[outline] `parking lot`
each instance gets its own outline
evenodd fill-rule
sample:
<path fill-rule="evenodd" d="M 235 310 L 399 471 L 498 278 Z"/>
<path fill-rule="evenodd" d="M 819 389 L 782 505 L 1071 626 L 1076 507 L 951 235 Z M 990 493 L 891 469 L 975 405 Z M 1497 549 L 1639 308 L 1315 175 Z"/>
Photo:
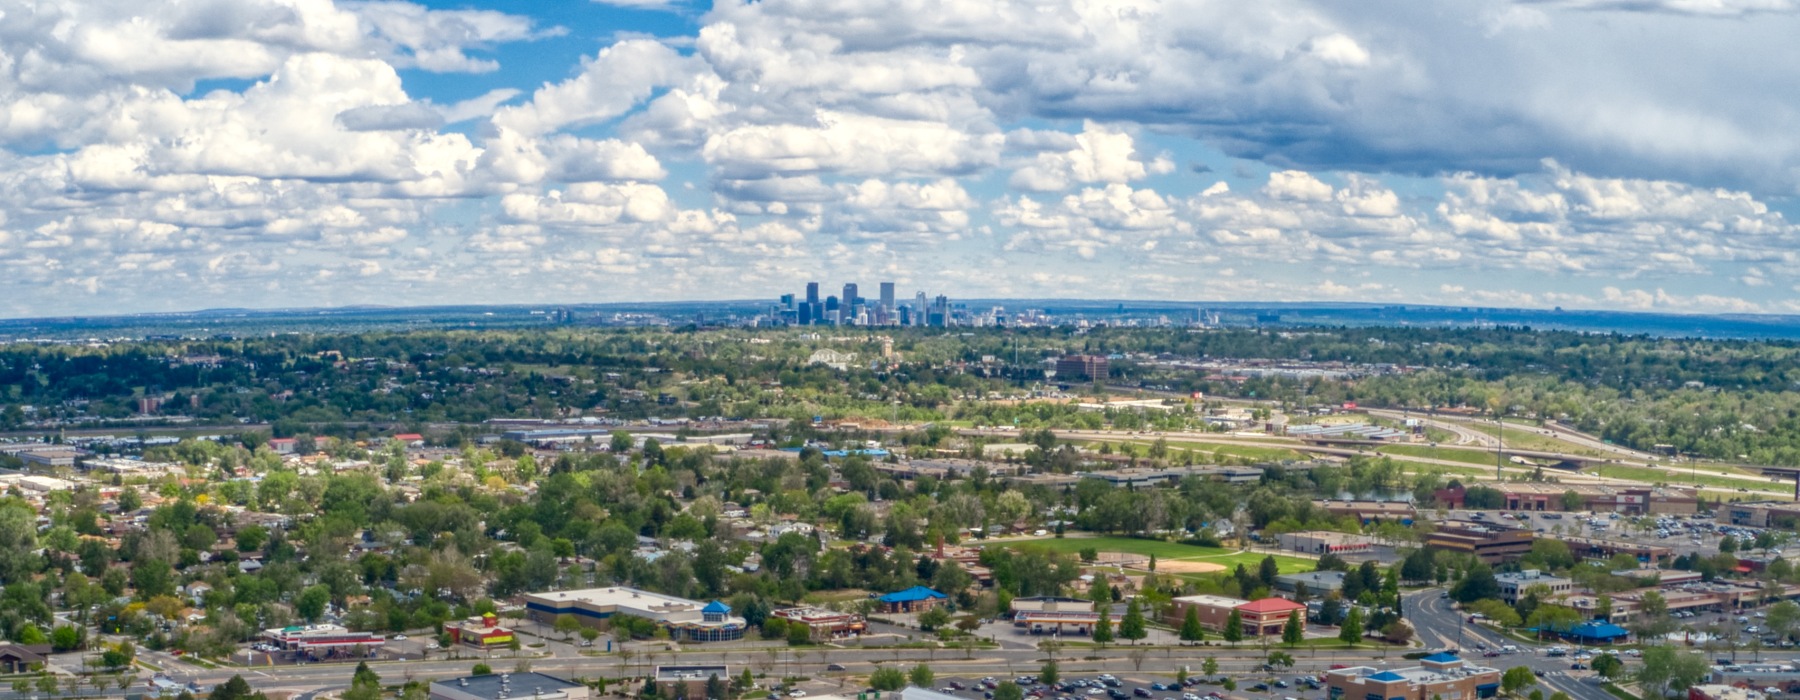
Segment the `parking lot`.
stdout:
<path fill-rule="evenodd" d="M 1750 551 L 1762 529 L 1718 524 L 1710 514 L 1636 516 L 1616 513 L 1503 511 L 1497 510 L 1460 510 L 1450 513 L 1452 518 L 1488 522 L 1509 526 L 1526 528 L 1548 535 L 1568 535 L 1652 545 L 1668 548 L 1677 556 L 1696 553 L 1710 555 L 1717 552 L 1720 540 L 1727 536 L 1736 538 L 1740 551 Z M 1769 553 L 1779 557 L 1780 549 L 1773 549 Z"/>
<path fill-rule="evenodd" d="M 1002 681 L 1011 680 L 1020 685 L 1027 697 L 1049 700 L 1220 700 L 1225 698 L 1262 697 L 1303 699 L 1325 697 L 1324 685 L 1315 677 L 1289 671 L 1246 674 L 1234 674 L 1238 687 L 1230 692 L 1217 683 L 1223 676 L 1208 679 L 1193 675 L 1177 680 L 1174 674 L 1181 669 L 1172 669 L 1160 678 L 1150 673 L 1106 674 L 1062 677 L 1056 685 L 1042 684 L 1036 676 L 1022 676 L 1015 678 L 943 678 L 934 683 L 935 690 L 969 700 L 992 700 L 994 688 Z"/>

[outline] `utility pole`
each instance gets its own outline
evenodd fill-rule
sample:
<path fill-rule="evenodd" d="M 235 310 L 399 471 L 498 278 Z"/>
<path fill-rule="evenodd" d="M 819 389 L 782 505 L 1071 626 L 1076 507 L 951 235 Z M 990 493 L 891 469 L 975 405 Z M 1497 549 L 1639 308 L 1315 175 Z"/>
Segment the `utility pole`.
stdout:
<path fill-rule="evenodd" d="M 1504 423 L 1500 413 L 1496 410 L 1497 438 L 1496 463 L 1496 481 L 1504 481 L 1504 476 L 1503 471 L 1505 459 L 1504 452 Z"/>

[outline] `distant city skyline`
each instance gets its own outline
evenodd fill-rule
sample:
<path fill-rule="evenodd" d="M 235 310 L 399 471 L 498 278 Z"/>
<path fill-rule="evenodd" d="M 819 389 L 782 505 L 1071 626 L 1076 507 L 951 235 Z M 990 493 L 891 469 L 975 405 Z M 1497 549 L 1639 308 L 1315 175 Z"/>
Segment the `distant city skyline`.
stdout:
<path fill-rule="evenodd" d="M 1340 301 L 1722 313 L 1800 313 L 1800 144 L 1791 126 L 1800 109 L 1800 4 L 1769 0 L 1447 0 L 1431 3 L 1235 2 L 1086 3 L 1069 0 L 940 0 L 913 11 L 875 0 L 665 0 L 397 2 L 234 0 L 225 14 L 188 0 L 0 2 L 8 30 L 0 76 L 0 317 L 249 308 L 751 299 L 822 274 L 858 281 L 880 307 L 918 306 L 915 290 L 954 290 L 949 297 Z M 868 284 L 896 282 L 894 303 Z M 836 281 L 818 296 L 846 297 Z"/>

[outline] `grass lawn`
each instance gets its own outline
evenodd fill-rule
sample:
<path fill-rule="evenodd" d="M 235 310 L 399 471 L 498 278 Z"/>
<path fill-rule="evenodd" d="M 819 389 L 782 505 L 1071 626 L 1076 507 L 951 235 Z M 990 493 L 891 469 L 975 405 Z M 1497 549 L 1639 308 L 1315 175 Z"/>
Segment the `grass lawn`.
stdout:
<path fill-rule="evenodd" d="M 1602 465 L 1591 471 L 1605 477 L 1630 479 L 1654 483 L 1667 483 L 1674 486 L 1691 486 L 1695 484 L 1696 474 L 1685 469 L 1675 468 L 1668 469 L 1614 465 Z M 1733 478 L 1698 472 L 1697 477 L 1698 485 L 1734 492 L 1738 489 L 1747 489 L 1751 491 L 1788 494 L 1792 492 L 1792 486 L 1787 482 L 1775 482 Z"/>
<path fill-rule="evenodd" d="M 1198 453 L 1209 453 L 1220 456 L 1239 457 L 1260 460 L 1274 461 L 1303 458 L 1300 452 L 1291 449 L 1271 446 L 1208 442 L 1203 439 L 1189 438 L 1176 438 L 1168 440 L 1168 446 L 1171 453 L 1187 451 Z M 1073 442 L 1095 448 L 1101 443 L 1111 443 L 1115 450 L 1122 444 L 1147 447 L 1155 441 L 1133 439 L 1120 441 L 1102 440 L 1078 440 Z"/>
<path fill-rule="evenodd" d="M 1421 445 L 1394 445 L 1379 448 L 1378 452 L 1399 457 L 1411 457 L 1460 462 L 1491 467 L 1495 464 L 1495 455 L 1490 451 L 1483 451 L 1475 449 L 1450 448 L 1442 447 L 1435 448 Z"/>
<path fill-rule="evenodd" d="M 1458 423 L 1458 425 L 1492 436 L 1500 436 L 1508 447 L 1512 448 L 1552 452 L 1575 455 L 1594 456 L 1600 454 L 1597 450 L 1545 435 L 1536 429 L 1508 425 L 1503 435 L 1496 425 L 1489 421 L 1467 421 Z"/>
<path fill-rule="evenodd" d="M 1258 552 L 1244 552 L 1234 549 L 1196 546 L 1164 541 L 1121 537 L 1070 537 L 1059 539 L 1041 539 L 1018 542 L 999 543 L 999 546 L 1020 547 L 1039 547 L 1059 553 L 1077 553 L 1082 549 L 1092 548 L 1100 552 L 1120 552 L 1157 557 L 1159 561 L 1175 560 L 1214 563 L 1231 570 L 1241 563 L 1254 569 L 1267 554 Z M 1314 560 L 1275 554 L 1275 558 L 1283 573 L 1312 571 L 1317 567 Z"/>
<path fill-rule="evenodd" d="M 1494 471 L 1492 467 L 1457 467 L 1435 464 L 1423 464 L 1398 460 L 1408 473 L 1415 474 L 1435 473 L 1447 477 L 1468 477 L 1491 481 L 1494 477 Z M 1468 479 L 1462 480 L 1467 483 Z"/>

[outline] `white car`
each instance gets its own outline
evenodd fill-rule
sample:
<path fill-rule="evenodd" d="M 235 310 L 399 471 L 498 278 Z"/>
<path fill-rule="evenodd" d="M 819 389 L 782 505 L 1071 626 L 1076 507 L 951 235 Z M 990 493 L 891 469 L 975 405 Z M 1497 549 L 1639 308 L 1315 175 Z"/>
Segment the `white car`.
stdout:
<path fill-rule="evenodd" d="M 404 634 L 396 634 L 391 637 L 392 640 L 400 641 L 404 641 L 409 638 Z"/>
<path fill-rule="evenodd" d="M 804 697 L 807 695 L 806 691 L 797 689 L 789 692 L 789 697 L 794 698 L 799 698 Z"/>

